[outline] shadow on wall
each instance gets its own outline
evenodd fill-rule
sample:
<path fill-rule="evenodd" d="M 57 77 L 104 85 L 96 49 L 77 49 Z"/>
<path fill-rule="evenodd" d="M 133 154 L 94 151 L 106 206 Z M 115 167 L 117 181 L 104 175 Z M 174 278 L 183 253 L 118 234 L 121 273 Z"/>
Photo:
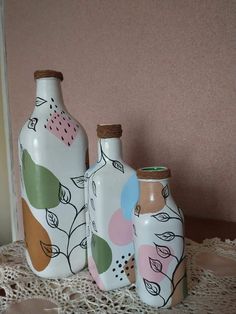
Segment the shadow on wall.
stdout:
<path fill-rule="evenodd" d="M 217 207 L 219 207 L 220 199 L 216 190 L 209 180 L 204 172 L 204 169 L 200 169 L 196 175 L 196 165 L 194 165 L 191 156 L 186 156 L 186 152 L 183 160 L 177 160 L 170 147 L 159 138 L 158 135 L 152 134 L 154 142 L 158 141 L 158 151 L 161 153 L 157 153 L 157 148 L 154 143 L 153 147 L 150 147 L 145 139 L 149 136 L 148 131 L 151 126 L 145 121 L 142 119 L 135 122 L 136 128 L 132 127 L 126 126 L 126 132 L 129 139 L 129 145 L 127 148 L 127 162 L 135 169 L 148 166 L 166 166 L 170 168 L 172 173 L 172 177 L 170 182 L 171 186 L 171 192 L 177 204 L 183 211 L 185 215 L 206 218 L 217 219 Z M 195 172 L 191 170 L 195 168 Z M 154 156 L 159 156 L 158 159 Z M 204 181 L 204 176 L 206 177 Z"/>

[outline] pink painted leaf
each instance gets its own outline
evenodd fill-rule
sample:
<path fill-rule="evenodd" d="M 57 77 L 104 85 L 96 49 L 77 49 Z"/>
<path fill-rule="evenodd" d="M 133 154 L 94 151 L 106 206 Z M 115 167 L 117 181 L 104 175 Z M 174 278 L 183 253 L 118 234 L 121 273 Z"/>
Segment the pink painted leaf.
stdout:
<path fill-rule="evenodd" d="M 152 259 L 150 256 L 149 258 L 149 263 L 152 270 L 156 272 L 162 272 L 162 264 L 159 260 L 155 259 Z"/>
<path fill-rule="evenodd" d="M 161 246 L 154 243 L 156 247 L 157 254 L 161 257 L 164 258 L 169 258 L 167 257 L 171 256 L 171 252 L 169 248 L 165 246 Z"/>

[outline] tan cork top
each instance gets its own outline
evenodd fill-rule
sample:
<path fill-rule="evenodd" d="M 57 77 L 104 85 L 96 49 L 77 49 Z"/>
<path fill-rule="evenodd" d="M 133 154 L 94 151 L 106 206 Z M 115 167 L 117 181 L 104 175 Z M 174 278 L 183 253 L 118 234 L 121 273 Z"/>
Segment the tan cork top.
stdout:
<path fill-rule="evenodd" d="M 122 135 L 122 128 L 120 124 L 101 124 L 97 125 L 97 136 L 100 138 L 120 138 Z"/>
<path fill-rule="evenodd" d="M 170 169 L 169 169 L 166 167 L 144 167 L 146 168 L 141 168 L 137 170 L 137 177 L 140 179 L 157 179 L 159 180 L 169 178 L 171 175 Z"/>
<path fill-rule="evenodd" d="M 60 72 L 52 70 L 38 70 L 34 72 L 34 79 L 38 79 L 42 78 L 53 77 L 60 79 L 62 82 L 63 80 L 63 74 Z"/>

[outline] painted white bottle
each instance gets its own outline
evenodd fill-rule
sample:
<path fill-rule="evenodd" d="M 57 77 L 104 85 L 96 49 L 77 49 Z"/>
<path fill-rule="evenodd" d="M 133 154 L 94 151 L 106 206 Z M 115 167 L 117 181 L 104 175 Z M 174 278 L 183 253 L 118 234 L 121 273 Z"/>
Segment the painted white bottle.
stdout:
<path fill-rule="evenodd" d="M 96 165 L 85 173 L 87 190 L 86 197 L 88 205 L 88 210 L 86 218 L 87 227 L 88 263 L 89 271 L 100 289 L 105 290 L 110 290 L 122 287 L 134 282 L 134 253 L 132 223 L 132 213 L 137 202 L 138 198 L 138 183 L 135 171 L 122 160 L 122 151 L 120 138 L 122 134 L 121 125 L 98 125 L 97 129 L 98 141 L 98 160 Z"/>
<path fill-rule="evenodd" d="M 84 174 L 86 170 L 86 160 L 88 145 L 87 136 L 83 128 L 67 111 L 64 105 L 60 84 L 63 79 L 62 73 L 50 70 L 34 72 L 34 77 L 36 81 L 36 98 L 34 111 L 21 130 L 19 138 L 19 155 L 21 174 L 22 207 L 26 249 L 26 256 L 29 266 L 35 274 L 47 278 L 60 278 L 74 274 L 83 268 L 86 264 L 86 235 L 84 189 Z"/>
<path fill-rule="evenodd" d="M 183 300 L 187 293 L 187 286 L 185 268 L 184 237 L 184 218 L 182 212 L 176 205 L 171 195 L 169 185 L 170 170 L 165 167 L 151 167 L 147 168 L 142 168 L 137 170 L 140 190 L 140 197 L 133 216 L 134 230 L 135 260 L 136 258 L 136 290 L 142 301 L 150 305 L 160 308 L 172 307 Z"/>

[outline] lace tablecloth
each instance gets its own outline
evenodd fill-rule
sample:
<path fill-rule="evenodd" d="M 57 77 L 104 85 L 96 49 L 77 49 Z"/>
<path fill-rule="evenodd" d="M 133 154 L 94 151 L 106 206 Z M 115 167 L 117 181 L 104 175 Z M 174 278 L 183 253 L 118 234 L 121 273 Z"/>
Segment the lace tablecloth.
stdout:
<path fill-rule="evenodd" d="M 187 239 L 186 241 L 188 285 L 189 295 L 183 302 L 171 309 L 165 309 L 159 310 L 142 303 L 136 294 L 134 285 L 129 287 L 108 292 L 103 292 L 99 290 L 86 269 L 69 278 L 58 280 L 51 280 L 39 278 L 32 273 L 28 267 L 24 255 L 24 244 L 20 241 L 4 246 L 0 247 L 0 313 L 5 313 L 9 314 L 18 313 L 30 314 L 55 313 L 123 313 L 164 313 L 202 313 L 228 313 L 226 314 L 236 313 L 236 240 L 233 241 L 227 240 L 223 242 L 216 238 L 206 240 L 200 244 Z"/>

